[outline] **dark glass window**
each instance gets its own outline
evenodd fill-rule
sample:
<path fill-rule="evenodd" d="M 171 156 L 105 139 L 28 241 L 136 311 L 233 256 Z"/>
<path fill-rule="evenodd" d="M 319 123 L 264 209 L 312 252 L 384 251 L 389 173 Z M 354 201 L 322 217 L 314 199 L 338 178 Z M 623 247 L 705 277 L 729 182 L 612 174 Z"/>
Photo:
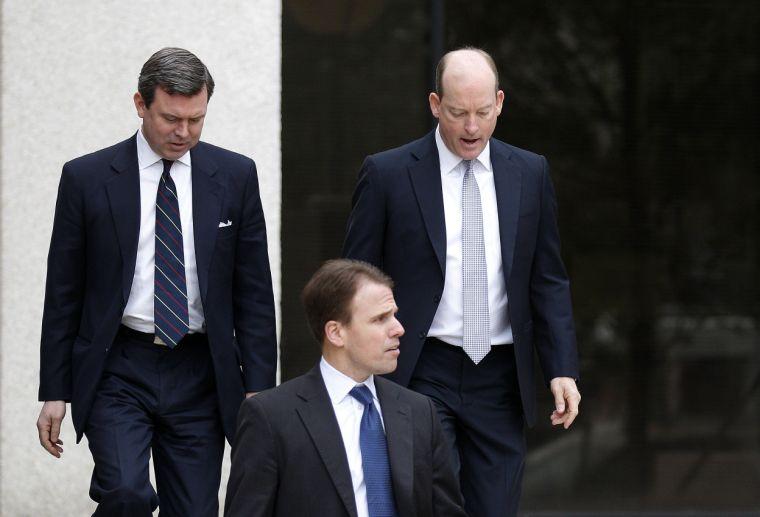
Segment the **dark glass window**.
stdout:
<path fill-rule="evenodd" d="M 564 257 L 572 282 L 582 368 L 582 414 L 569 433 L 549 428 L 551 400 L 543 386 L 539 424 L 528 432 L 529 446 L 522 509 L 525 513 L 614 512 L 760 512 L 760 161 L 758 157 L 760 4 L 752 1 L 591 1 L 587 2 L 338 0 L 288 1 L 283 2 L 282 372 L 284 380 L 306 371 L 318 356 L 297 298 L 304 283 L 320 263 L 339 254 L 357 172 L 365 155 L 419 138 L 432 127 L 426 101 L 440 40 L 446 49 L 468 44 L 485 47 L 496 58 L 507 100 L 495 137 L 548 156 L 557 192 Z"/>

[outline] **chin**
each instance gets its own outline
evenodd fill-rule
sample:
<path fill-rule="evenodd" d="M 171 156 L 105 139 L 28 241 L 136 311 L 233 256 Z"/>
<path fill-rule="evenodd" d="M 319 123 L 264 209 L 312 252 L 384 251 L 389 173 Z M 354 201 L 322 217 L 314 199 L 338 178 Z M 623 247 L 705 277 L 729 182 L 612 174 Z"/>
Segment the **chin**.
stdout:
<path fill-rule="evenodd" d="M 397 361 L 395 360 L 391 363 L 387 363 L 382 366 L 377 373 L 377 374 L 381 375 L 385 375 L 386 374 L 391 373 L 396 370 L 397 366 Z"/>

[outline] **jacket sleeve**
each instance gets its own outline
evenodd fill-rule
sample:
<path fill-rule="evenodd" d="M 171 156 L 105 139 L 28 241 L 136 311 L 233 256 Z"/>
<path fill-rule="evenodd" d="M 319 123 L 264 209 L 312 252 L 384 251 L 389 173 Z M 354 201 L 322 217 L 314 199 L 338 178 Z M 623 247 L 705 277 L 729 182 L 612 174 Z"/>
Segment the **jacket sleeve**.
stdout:
<path fill-rule="evenodd" d="M 343 246 L 342 257 L 364 261 L 383 269 L 383 251 L 386 221 L 385 204 L 384 195 L 378 171 L 372 157 L 367 157 L 362 165 L 352 200 L 352 210 L 348 221 L 345 241 Z"/>
<path fill-rule="evenodd" d="M 271 274 L 269 262 L 265 221 L 260 196 L 255 164 L 251 161 L 244 193 L 241 227 L 237 237 L 233 291 L 235 336 L 240 351 L 245 391 L 250 392 L 271 388 L 275 385 L 277 352 L 275 313 Z"/>
<path fill-rule="evenodd" d="M 227 489 L 224 513 L 225 517 L 243 516 L 248 517 L 268 517 L 274 515 L 274 507 L 278 486 L 278 469 L 275 440 L 265 412 L 256 397 L 248 398 L 242 405 L 239 414 L 236 435 L 231 454 L 231 469 Z"/>
<path fill-rule="evenodd" d="M 71 357 L 73 344 L 78 334 L 83 304 L 86 262 L 85 257 L 86 244 L 83 191 L 76 183 L 76 177 L 70 165 L 66 164 L 63 169 L 59 186 L 47 265 L 47 273 L 41 335 L 39 400 L 71 400 L 72 390 Z"/>
<path fill-rule="evenodd" d="M 561 258 L 559 232 L 557 222 L 557 207 L 554 189 L 550 178 L 548 162 L 542 156 L 540 215 L 539 225 L 530 283 L 530 297 L 534 327 L 534 341 L 546 383 L 556 377 L 567 377 L 578 378 L 578 358 L 572 309 L 569 280 Z"/>

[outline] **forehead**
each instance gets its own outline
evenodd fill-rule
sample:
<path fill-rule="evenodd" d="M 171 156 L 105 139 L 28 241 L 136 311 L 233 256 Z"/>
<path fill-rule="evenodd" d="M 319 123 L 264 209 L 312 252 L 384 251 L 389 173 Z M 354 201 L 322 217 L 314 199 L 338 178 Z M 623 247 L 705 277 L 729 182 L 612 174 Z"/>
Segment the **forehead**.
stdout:
<path fill-rule="evenodd" d="M 395 308 L 395 302 L 392 290 L 388 287 L 382 284 L 366 280 L 360 280 L 360 284 L 352 301 L 353 314 L 368 313 L 372 313 L 376 312 L 381 313 Z"/>
<path fill-rule="evenodd" d="M 169 94 L 162 87 L 157 87 L 156 89 L 152 106 L 157 105 L 163 111 L 170 111 L 193 112 L 201 114 L 205 111 L 208 101 L 205 85 L 199 92 L 193 95 L 186 95 L 177 93 L 173 94 Z"/>
<path fill-rule="evenodd" d="M 458 96 L 492 98 L 496 91 L 496 78 L 493 71 L 482 55 L 471 51 L 456 52 L 447 58 L 446 64 L 442 78 L 444 98 L 450 93 L 454 96 Z"/>

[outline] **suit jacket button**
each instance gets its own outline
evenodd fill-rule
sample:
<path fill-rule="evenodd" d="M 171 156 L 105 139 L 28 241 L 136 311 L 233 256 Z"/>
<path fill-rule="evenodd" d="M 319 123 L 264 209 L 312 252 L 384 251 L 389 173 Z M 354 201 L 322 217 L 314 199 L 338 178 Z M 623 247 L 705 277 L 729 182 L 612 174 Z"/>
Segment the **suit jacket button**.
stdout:
<path fill-rule="evenodd" d="M 426 332 L 422 331 L 420 331 L 419 334 L 419 338 L 422 339 L 423 339 L 427 337 Z"/>
<path fill-rule="evenodd" d="M 441 296 L 437 294 L 436 294 L 433 299 L 433 303 L 436 304 L 438 304 L 440 302 L 441 298 Z"/>

